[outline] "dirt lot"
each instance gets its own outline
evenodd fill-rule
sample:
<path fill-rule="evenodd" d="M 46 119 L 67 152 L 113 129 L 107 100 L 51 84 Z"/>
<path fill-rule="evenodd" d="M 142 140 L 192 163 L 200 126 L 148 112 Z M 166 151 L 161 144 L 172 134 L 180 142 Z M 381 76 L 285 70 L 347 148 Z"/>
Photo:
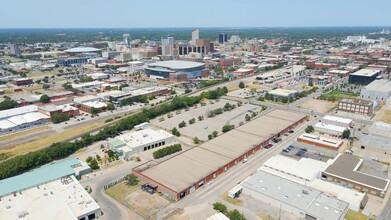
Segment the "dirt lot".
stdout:
<path fill-rule="evenodd" d="M 125 181 L 119 184 L 106 190 L 106 193 L 126 206 L 146 219 L 154 219 L 154 215 L 161 209 L 162 209 L 170 204 L 170 202 L 157 194 L 150 195 L 150 194 L 146 192 L 141 190 L 140 187 L 142 185 L 141 181 L 137 186 L 126 186 Z"/>
<path fill-rule="evenodd" d="M 301 108 L 310 109 L 315 111 L 320 112 L 326 113 L 335 108 L 338 106 L 338 102 L 332 102 L 320 100 L 312 99 L 305 102 L 300 105 Z"/>
<path fill-rule="evenodd" d="M 383 122 L 391 124 L 391 110 L 385 110 L 383 115 L 382 115 L 381 119 Z"/>
<path fill-rule="evenodd" d="M 163 115 L 164 121 L 160 121 L 160 118 L 155 119 L 150 122 L 160 128 L 170 131 L 174 126 L 178 129 L 182 135 L 192 138 L 197 137 L 201 140 L 208 140 L 208 134 L 210 134 L 214 131 L 217 131 L 220 135 L 222 132 L 222 127 L 226 124 L 236 125 L 235 127 L 239 126 L 239 123 L 245 121 L 245 114 L 252 114 L 248 111 L 261 111 L 261 107 L 249 104 L 245 104 L 230 111 L 224 112 L 221 114 L 211 118 L 207 118 L 207 113 L 212 110 L 219 108 L 223 108 L 226 103 L 235 104 L 237 105 L 237 103 L 231 101 L 221 100 L 212 104 L 209 103 L 205 106 L 197 105 L 197 108 L 192 107 L 188 112 L 183 110 L 178 114 L 174 112 L 170 114 L 174 117 L 168 118 L 167 115 Z M 183 121 L 187 122 L 186 123 L 186 127 L 179 128 L 178 124 Z M 189 124 L 189 120 L 193 118 L 197 121 L 193 124 Z M 204 120 L 200 121 L 198 120 L 198 116 L 204 116 Z"/>

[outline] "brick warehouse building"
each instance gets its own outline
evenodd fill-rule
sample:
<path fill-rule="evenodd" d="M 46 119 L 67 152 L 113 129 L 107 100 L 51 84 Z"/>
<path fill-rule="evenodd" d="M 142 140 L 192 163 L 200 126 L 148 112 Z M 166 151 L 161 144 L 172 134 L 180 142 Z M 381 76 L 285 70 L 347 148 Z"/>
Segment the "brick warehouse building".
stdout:
<path fill-rule="evenodd" d="M 183 152 L 175 156 L 160 163 L 152 160 L 133 169 L 133 171 L 141 181 L 157 186 L 157 191 L 161 192 L 177 200 L 181 199 L 236 165 L 288 131 L 307 120 L 307 116 L 281 110 L 274 110 L 246 124 L 198 146 Z"/>

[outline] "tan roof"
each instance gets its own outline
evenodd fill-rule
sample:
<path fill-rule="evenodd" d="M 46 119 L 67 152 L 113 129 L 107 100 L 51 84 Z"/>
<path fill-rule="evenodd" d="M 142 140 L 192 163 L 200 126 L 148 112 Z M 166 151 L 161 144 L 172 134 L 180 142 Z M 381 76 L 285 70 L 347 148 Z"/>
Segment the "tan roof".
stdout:
<path fill-rule="evenodd" d="M 178 193 L 193 185 L 207 176 L 221 168 L 242 155 L 269 138 L 273 137 L 277 133 L 306 116 L 300 114 L 292 113 L 280 110 L 276 110 L 260 117 L 244 125 L 211 140 L 197 147 L 195 147 L 161 163 L 141 172 L 146 176 L 165 186 L 170 188 Z M 282 119 L 288 115 L 290 120 Z"/>
<path fill-rule="evenodd" d="M 361 184 L 367 185 L 369 187 L 377 189 L 383 191 L 387 190 L 389 184 L 389 180 L 377 177 L 363 173 L 357 171 L 363 162 L 363 160 L 352 155 L 348 154 L 342 154 L 335 159 L 334 163 L 329 166 L 324 172 L 324 173 L 339 177 L 343 179 Z"/>

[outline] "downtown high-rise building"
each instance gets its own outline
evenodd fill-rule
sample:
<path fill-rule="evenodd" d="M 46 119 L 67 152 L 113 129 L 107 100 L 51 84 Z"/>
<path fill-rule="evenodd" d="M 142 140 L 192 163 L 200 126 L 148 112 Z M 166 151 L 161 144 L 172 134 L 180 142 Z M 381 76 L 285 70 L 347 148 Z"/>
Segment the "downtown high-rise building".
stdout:
<path fill-rule="evenodd" d="M 162 48 L 162 55 L 165 56 L 171 56 L 173 55 L 174 43 L 174 37 L 170 36 L 166 36 L 168 37 L 163 37 L 161 38 Z"/>
<path fill-rule="evenodd" d="M 199 38 L 199 31 L 200 33 L 199 29 L 197 29 L 193 31 L 192 34 L 192 44 L 195 44 L 196 42 Z"/>
<path fill-rule="evenodd" d="M 228 38 L 226 33 L 220 33 L 218 37 L 218 42 L 221 44 L 223 44 L 228 41 Z"/>
<path fill-rule="evenodd" d="M 16 56 L 20 55 L 20 50 L 19 45 L 15 44 L 11 44 L 10 47 L 11 54 Z"/>
<path fill-rule="evenodd" d="M 123 38 L 124 42 L 127 46 L 129 49 L 131 46 L 131 41 L 130 34 L 123 34 Z"/>

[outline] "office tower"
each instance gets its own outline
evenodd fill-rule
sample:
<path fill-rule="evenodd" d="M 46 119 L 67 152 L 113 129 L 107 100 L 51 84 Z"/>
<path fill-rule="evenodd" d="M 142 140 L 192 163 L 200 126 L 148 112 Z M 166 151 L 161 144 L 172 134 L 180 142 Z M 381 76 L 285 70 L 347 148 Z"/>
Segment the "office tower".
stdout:
<path fill-rule="evenodd" d="M 168 37 L 163 37 L 161 38 L 162 48 L 162 55 L 166 56 L 170 56 L 173 55 L 174 42 L 174 38 L 170 36 L 166 36 Z"/>
<path fill-rule="evenodd" d="M 11 44 L 10 46 L 11 54 L 16 56 L 20 55 L 20 50 L 19 45 L 15 44 Z"/>
<path fill-rule="evenodd" d="M 192 34 L 192 44 L 195 44 L 197 42 L 195 41 L 199 39 L 199 29 L 197 29 L 193 31 Z"/>
<path fill-rule="evenodd" d="M 225 33 L 220 33 L 219 36 L 219 40 L 218 40 L 220 44 L 223 44 L 228 41 L 227 36 L 227 34 Z"/>
<path fill-rule="evenodd" d="M 129 49 L 131 45 L 131 43 L 130 34 L 123 34 L 124 43 L 126 44 Z"/>

